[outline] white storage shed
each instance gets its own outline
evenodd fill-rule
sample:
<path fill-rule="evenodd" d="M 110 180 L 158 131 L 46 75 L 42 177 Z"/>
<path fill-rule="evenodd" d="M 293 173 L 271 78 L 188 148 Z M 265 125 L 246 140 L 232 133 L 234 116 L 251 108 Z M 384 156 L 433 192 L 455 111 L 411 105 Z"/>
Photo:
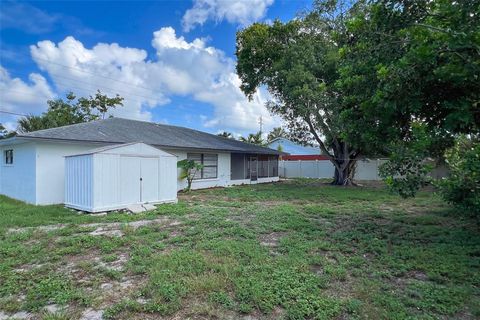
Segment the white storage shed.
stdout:
<path fill-rule="evenodd" d="M 144 143 L 129 143 L 127 144 L 115 145 L 91 150 L 80 154 L 66 156 L 65 163 L 65 206 L 89 212 L 98 212 L 121 209 L 133 204 L 177 202 L 177 160 L 176 156 Z"/>

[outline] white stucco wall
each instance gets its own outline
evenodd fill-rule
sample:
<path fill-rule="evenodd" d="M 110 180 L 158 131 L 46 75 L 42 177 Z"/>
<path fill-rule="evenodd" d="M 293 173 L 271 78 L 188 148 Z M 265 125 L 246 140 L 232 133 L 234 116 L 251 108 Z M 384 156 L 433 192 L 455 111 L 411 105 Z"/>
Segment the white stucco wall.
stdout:
<path fill-rule="evenodd" d="M 0 146 L 1 153 L 0 174 L 0 194 L 6 195 L 6 196 L 34 204 L 36 203 L 35 181 L 36 171 L 35 161 L 36 155 L 36 147 L 34 143 L 25 143 L 21 144 L 9 145 Z M 9 165 L 5 165 L 5 150 L 13 150 L 13 164 Z"/>
<path fill-rule="evenodd" d="M 43 205 L 64 203 L 65 156 L 86 151 L 95 148 L 102 146 L 98 144 L 57 143 L 41 142 L 36 144 L 36 200 L 36 204 L 40 204 Z"/>
<path fill-rule="evenodd" d="M 217 178 L 213 179 L 194 180 L 192 184 L 192 189 L 200 189 L 218 187 L 223 187 L 231 185 L 231 181 L 230 178 L 231 174 L 230 167 L 230 153 L 215 153 L 218 154 L 218 159 Z M 182 150 L 165 150 L 177 156 L 179 161 L 187 158 L 187 152 Z M 182 190 L 187 186 L 186 179 L 182 180 L 178 179 L 177 187 L 177 191 Z M 177 176 L 179 176 L 181 172 L 181 169 L 177 169 Z M 214 153 L 216 152 L 206 151 L 202 153 Z M 200 152 L 199 150 L 194 152 Z"/>
<path fill-rule="evenodd" d="M 237 180 L 231 180 L 231 153 L 218 153 L 218 165 L 217 178 L 215 179 L 194 180 L 192 183 L 192 189 L 201 189 L 217 187 L 226 187 L 236 185 L 252 184 L 261 183 L 266 183 L 279 181 L 279 177 L 262 178 L 258 178 L 258 180 L 253 182 L 249 179 Z M 165 150 L 171 153 L 177 155 L 179 161 L 187 158 L 187 152 L 182 150 Z M 184 189 L 187 185 L 186 180 L 178 180 L 177 190 L 179 191 Z M 181 169 L 177 169 L 178 176 L 180 176 Z M 214 153 L 216 152 L 208 151 L 202 152 L 203 153 Z M 191 151 L 199 153 L 201 151 Z"/>
<path fill-rule="evenodd" d="M 89 143 L 34 142 L 0 146 L 2 161 L 0 165 L 0 193 L 29 203 L 42 205 L 65 203 L 65 156 L 84 152 L 102 146 L 101 144 Z M 217 178 L 213 179 L 195 180 L 192 185 L 193 189 L 220 187 L 243 184 L 251 184 L 250 180 L 230 180 L 231 170 L 230 153 L 221 151 L 218 155 L 218 165 Z M 3 150 L 14 149 L 14 165 L 5 165 Z M 187 151 L 175 149 L 164 149 L 177 156 L 179 160 L 186 159 Z M 259 178 L 256 183 L 279 181 L 277 176 L 272 178 Z M 186 181 L 177 179 L 177 191 L 186 188 Z M 206 151 L 202 153 L 216 153 L 210 151 Z M 181 171 L 177 169 L 177 177 Z"/>

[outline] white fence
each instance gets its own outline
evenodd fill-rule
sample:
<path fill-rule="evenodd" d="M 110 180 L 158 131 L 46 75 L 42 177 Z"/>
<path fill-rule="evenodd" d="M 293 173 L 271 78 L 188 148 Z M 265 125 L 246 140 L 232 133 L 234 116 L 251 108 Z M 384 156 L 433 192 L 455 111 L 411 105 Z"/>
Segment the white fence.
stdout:
<path fill-rule="evenodd" d="M 279 173 L 281 177 L 288 178 L 297 178 L 301 177 L 306 178 L 333 178 L 335 169 L 333 165 L 330 161 L 324 160 L 313 160 L 303 161 L 299 160 L 297 161 L 279 161 Z M 367 159 L 357 161 L 357 166 L 355 175 L 355 179 L 360 180 L 381 180 L 378 173 L 379 166 L 387 160 L 379 159 Z"/>

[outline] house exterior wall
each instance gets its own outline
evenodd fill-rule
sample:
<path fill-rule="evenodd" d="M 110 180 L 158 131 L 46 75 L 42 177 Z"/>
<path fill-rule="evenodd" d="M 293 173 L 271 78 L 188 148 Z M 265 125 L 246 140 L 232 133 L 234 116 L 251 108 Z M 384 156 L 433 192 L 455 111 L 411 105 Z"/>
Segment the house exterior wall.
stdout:
<path fill-rule="evenodd" d="M 36 204 L 43 205 L 64 203 L 65 199 L 65 156 L 83 152 L 101 146 L 97 144 L 58 143 L 40 142 L 36 144 L 36 187 Z"/>
<path fill-rule="evenodd" d="M 242 179 L 232 180 L 231 177 L 232 174 L 231 169 L 231 153 L 227 152 L 222 153 L 218 153 L 210 151 L 206 151 L 203 153 L 214 153 L 218 154 L 218 170 L 216 179 L 212 179 L 194 180 L 192 183 L 192 190 L 218 187 L 226 187 L 236 185 L 252 184 L 261 183 L 266 183 L 279 181 L 279 177 L 272 177 L 258 178 L 258 181 L 253 182 L 249 179 Z M 177 155 L 179 161 L 187 158 L 187 152 L 182 150 L 165 150 L 171 153 Z M 184 190 L 187 185 L 186 180 L 178 180 L 177 191 Z M 181 170 L 178 169 L 177 175 L 180 176 Z"/>
<path fill-rule="evenodd" d="M 59 204 L 66 202 L 65 177 L 65 156 L 82 153 L 106 145 L 94 143 L 71 143 L 39 141 L 0 146 L 2 161 L 0 165 L 0 194 L 24 201 L 28 203 L 40 205 Z M 233 185 L 248 184 L 252 183 L 249 179 L 231 180 L 231 165 L 230 152 L 218 152 L 207 151 L 203 153 L 214 153 L 218 154 L 217 178 L 211 179 L 193 180 L 192 189 L 199 189 L 217 187 L 225 187 Z M 173 162 L 159 167 L 160 175 L 176 175 L 176 188 L 160 186 L 161 197 L 172 198 L 178 190 L 183 190 L 186 186 L 186 181 L 178 179 L 180 171 Z M 3 150 L 14 149 L 14 165 L 5 165 Z M 177 160 L 186 159 L 188 151 L 175 149 L 166 149 L 165 151 L 177 156 Z M 278 176 L 268 178 L 259 178 L 256 183 L 260 183 L 278 181 Z M 99 164 L 106 170 L 116 170 L 115 166 L 111 167 L 100 160 Z"/>
<path fill-rule="evenodd" d="M 37 203 L 36 194 L 36 168 L 35 164 L 36 158 L 36 145 L 33 143 L 22 143 L 24 144 L 5 145 L 0 147 L 1 154 L 0 173 L 0 193 L 9 197 L 24 201 L 28 203 L 35 204 Z M 9 165 L 5 164 L 5 158 L 4 154 L 5 150 L 13 150 L 13 164 Z"/>
<path fill-rule="evenodd" d="M 230 178 L 231 174 L 230 161 L 230 153 L 222 152 L 219 153 L 210 151 L 206 151 L 202 153 L 211 153 L 218 154 L 217 171 L 217 178 L 212 179 L 208 179 L 194 180 L 192 183 L 192 189 L 200 189 L 218 187 L 224 187 L 232 185 Z M 186 159 L 189 152 L 182 150 L 174 150 L 166 150 L 166 151 L 176 155 L 178 161 Z M 177 191 L 185 189 L 187 185 L 186 179 L 181 180 L 177 178 L 178 181 L 177 186 Z M 179 177 L 182 169 L 177 169 L 177 177 Z M 196 153 L 201 152 L 199 151 L 195 151 Z"/>

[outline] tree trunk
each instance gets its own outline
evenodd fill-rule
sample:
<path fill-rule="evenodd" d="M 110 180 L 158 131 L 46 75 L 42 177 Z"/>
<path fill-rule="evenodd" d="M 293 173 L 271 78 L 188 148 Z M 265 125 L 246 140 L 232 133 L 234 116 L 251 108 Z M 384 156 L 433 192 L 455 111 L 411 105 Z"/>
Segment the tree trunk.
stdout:
<path fill-rule="evenodd" d="M 351 157 L 350 154 L 351 151 L 346 143 L 338 143 L 337 148 L 334 148 L 334 159 L 331 160 L 335 167 L 334 179 L 331 184 L 334 185 L 340 185 L 344 186 L 349 185 L 355 185 L 354 180 L 355 171 L 356 167 L 356 156 Z"/>
<path fill-rule="evenodd" d="M 353 181 L 355 173 L 356 163 L 357 160 L 349 159 L 348 161 L 349 163 L 343 168 L 342 166 L 343 162 L 339 164 L 338 161 L 335 167 L 334 180 L 330 183 L 333 185 L 355 185 L 354 181 Z"/>

